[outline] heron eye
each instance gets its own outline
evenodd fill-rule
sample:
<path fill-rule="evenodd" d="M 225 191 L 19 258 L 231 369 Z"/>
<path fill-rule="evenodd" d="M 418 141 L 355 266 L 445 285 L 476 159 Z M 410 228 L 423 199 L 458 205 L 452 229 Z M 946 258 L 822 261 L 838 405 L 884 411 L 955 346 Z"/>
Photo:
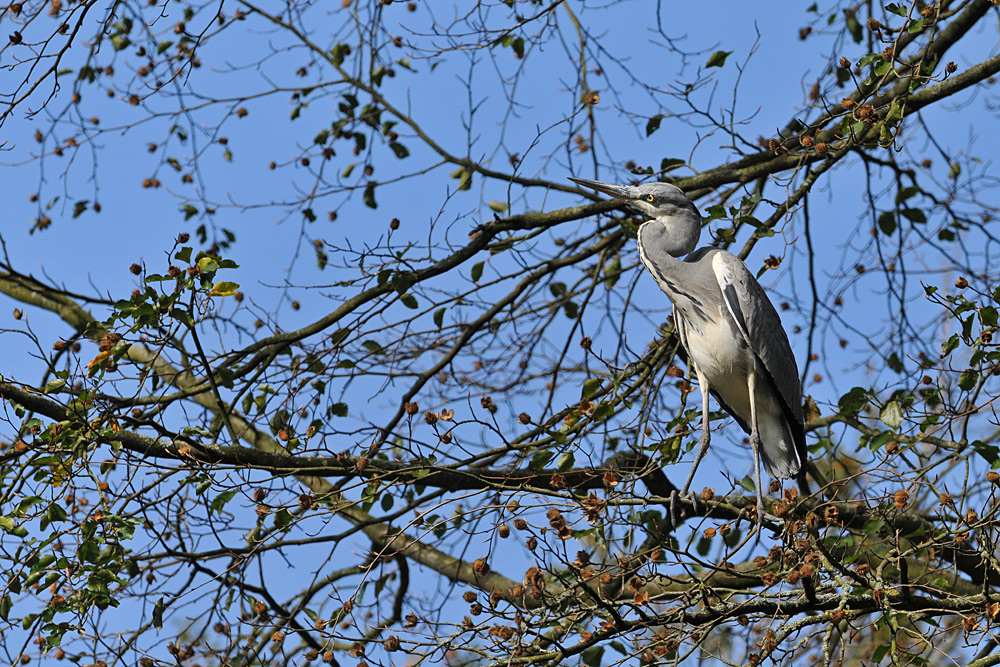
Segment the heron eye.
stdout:
<path fill-rule="evenodd" d="M 646 196 L 645 198 L 648 202 L 653 203 L 655 200 L 655 196 L 651 194 L 647 195 Z"/>

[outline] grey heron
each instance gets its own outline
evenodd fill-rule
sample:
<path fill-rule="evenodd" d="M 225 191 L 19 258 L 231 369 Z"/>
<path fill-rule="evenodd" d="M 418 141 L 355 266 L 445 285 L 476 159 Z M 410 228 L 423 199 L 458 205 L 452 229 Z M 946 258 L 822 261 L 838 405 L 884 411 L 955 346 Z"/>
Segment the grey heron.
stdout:
<path fill-rule="evenodd" d="M 673 304 L 675 326 L 698 380 L 702 396 L 702 430 L 697 453 L 680 496 L 688 496 L 693 477 L 710 444 L 709 397 L 710 393 L 749 435 L 753 455 L 758 517 L 765 517 L 760 472 L 761 461 L 770 476 L 785 479 L 798 476 L 806 461 L 801 388 L 796 362 L 779 316 L 761 286 L 740 259 L 723 249 L 706 247 L 695 250 L 701 233 L 701 216 L 692 201 L 675 185 L 657 182 L 634 186 L 571 178 L 575 183 L 612 196 L 651 218 L 638 228 L 637 241 L 640 260 Z M 671 496 L 671 519 L 675 523 L 673 506 L 676 496 Z"/>

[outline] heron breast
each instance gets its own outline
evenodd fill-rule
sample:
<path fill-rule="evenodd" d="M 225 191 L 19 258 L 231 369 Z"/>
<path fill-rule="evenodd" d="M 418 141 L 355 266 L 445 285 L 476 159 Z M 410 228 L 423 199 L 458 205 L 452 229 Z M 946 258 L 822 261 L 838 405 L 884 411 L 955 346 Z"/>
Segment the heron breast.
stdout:
<path fill-rule="evenodd" d="M 713 384 L 719 385 L 720 379 L 724 382 L 731 377 L 745 378 L 748 370 L 748 356 L 746 343 L 726 317 L 713 321 L 703 321 L 688 327 L 687 338 L 688 353 L 695 365 L 707 378 Z M 741 383 L 745 385 L 745 379 Z"/>

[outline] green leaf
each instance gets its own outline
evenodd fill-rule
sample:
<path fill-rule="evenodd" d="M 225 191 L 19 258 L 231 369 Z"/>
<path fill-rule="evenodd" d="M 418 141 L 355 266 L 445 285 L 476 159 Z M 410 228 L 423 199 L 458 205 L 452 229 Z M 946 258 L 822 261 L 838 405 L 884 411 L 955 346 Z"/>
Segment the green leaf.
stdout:
<path fill-rule="evenodd" d="M 840 413 L 846 415 L 851 415 L 856 413 L 868 403 L 868 392 L 862 388 L 858 387 L 854 387 L 840 398 L 838 404 Z"/>
<path fill-rule="evenodd" d="M 415 276 L 411 271 L 398 271 L 393 275 L 392 282 L 393 287 L 398 294 L 403 295 L 413 284 Z"/>
<path fill-rule="evenodd" d="M 965 340 L 971 338 L 971 334 L 974 323 L 975 317 L 974 315 L 969 315 L 967 318 L 961 319 L 963 327 L 962 335 Z"/>
<path fill-rule="evenodd" d="M 417 299 L 413 295 L 409 294 L 405 294 L 400 297 L 401 302 L 407 307 L 411 309 L 418 309 L 419 305 Z"/>
<path fill-rule="evenodd" d="M 375 341 L 371 340 L 367 340 L 361 343 L 363 347 L 370 352 L 375 353 L 382 353 L 383 347 Z"/>
<path fill-rule="evenodd" d="M 554 455 L 550 450 L 544 449 L 538 452 L 534 455 L 529 463 L 529 469 L 533 471 L 540 471 L 551 461 Z"/>
<path fill-rule="evenodd" d="M 350 54 L 351 50 L 350 46 L 346 44 L 337 44 L 331 51 L 332 60 L 338 66 L 342 64 L 346 56 Z"/>
<path fill-rule="evenodd" d="M 602 663 L 602 659 L 604 652 L 604 647 L 599 645 L 595 645 L 588 647 L 581 652 L 580 657 L 583 663 L 589 667 L 600 667 Z"/>
<path fill-rule="evenodd" d="M 709 58 L 706 64 L 706 67 L 721 67 L 725 64 L 726 60 L 733 52 L 731 51 L 723 51 L 715 51 Z"/>
<path fill-rule="evenodd" d="M 890 401 L 881 409 L 879 417 L 882 422 L 892 430 L 897 431 L 902 423 L 903 417 L 902 411 L 900 405 L 895 401 Z"/>
<path fill-rule="evenodd" d="M 942 346 L 942 351 L 941 356 L 942 358 L 946 357 L 953 351 L 958 348 L 959 344 L 959 338 L 957 334 L 953 334 Z"/>
<path fill-rule="evenodd" d="M 226 491 L 218 495 L 210 504 L 210 509 L 215 512 L 221 514 L 227 503 L 236 495 L 237 491 L 235 490 L 229 490 L 231 491 Z"/>
<path fill-rule="evenodd" d="M 895 351 L 888 357 L 887 364 L 892 371 L 899 373 L 904 370 L 904 365 Z"/>
<path fill-rule="evenodd" d="M 342 402 L 338 402 L 329 407 L 329 411 L 330 415 L 340 417 L 348 417 L 348 405 Z"/>
<path fill-rule="evenodd" d="M 5 532 L 20 538 L 26 537 L 28 535 L 28 531 L 22 526 L 18 525 L 13 517 L 7 516 L 0 516 L 0 529 L 3 529 Z"/>
<path fill-rule="evenodd" d="M 471 189 L 472 181 L 472 172 L 464 168 L 462 168 L 458 177 L 459 181 L 458 190 L 465 191 Z"/>
<path fill-rule="evenodd" d="M 613 408 L 611 403 L 607 402 L 603 402 L 598 404 L 591 414 L 591 419 L 596 422 L 603 421 L 613 415 Z"/>
<path fill-rule="evenodd" d="M 518 58 L 522 58 L 524 54 L 524 41 L 522 37 L 518 37 L 513 39 L 510 45 L 513 50 Z"/>
<path fill-rule="evenodd" d="M 742 531 L 738 528 L 734 528 L 731 532 L 723 536 L 723 539 L 726 545 L 731 548 L 735 546 L 740 543 L 742 536 Z"/>
<path fill-rule="evenodd" d="M 900 211 L 901 214 L 913 223 L 918 223 L 923 224 L 927 222 L 926 216 L 923 210 L 919 209 L 907 208 Z"/>
<path fill-rule="evenodd" d="M 857 68 L 863 68 L 867 66 L 882 60 L 881 56 L 877 54 L 873 53 L 869 53 L 859 59 L 857 63 Z"/>
<path fill-rule="evenodd" d="M 178 321 L 179 321 L 190 327 L 193 327 L 195 323 L 194 319 L 190 313 L 180 308 L 172 308 L 170 311 L 170 316 Z"/>
<path fill-rule="evenodd" d="M 619 279 L 621 272 L 621 263 L 620 256 L 616 255 L 607 263 L 603 267 L 603 272 L 605 277 L 604 282 L 605 287 L 609 290 L 612 289 Z"/>
<path fill-rule="evenodd" d="M 647 137 L 654 133 L 655 131 L 659 129 L 663 116 L 658 114 L 652 117 L 647 121 L 646 130 Z"/>
<path fill-rule="evenodd" d="M 88 207 L 89 200 L 83 200 L 75 202 L 72 217 L 74 219 L 76 219 L 86 211 Z"/>
<path fill-rule="evenodd" d="M 874 665 L 880 662 L 885 656 L 890 648 L 890 644 L 881 644 L 875 648 L 872 654 L 870 664 Z"/>
<path fill-rule="evenodd" d="M 994 327 L 998 325 L 998 311 L 993 306 L 986 306 L 980 309 L 979 314 L 980 320 L 983 325 L 989 327 Z"/>
<path fill-rule="evenodd" d="M 286 509 L 282 508 L 274 514 L 274 526 L 278 528 L 284 528 L 292 523 L 293 518 L 290 512 Z"/>
<path fill-rule="evenodd" d="M 900 204 L 918 194 L 920 190 L 918 186 L 908 186 L 898 190 L 895 200 L 895 204 Z"/>
<path fill-rule="evenodd" d="M 505 203 L 497 201 L 489 201 L 487 205 L 492 210 L 497 213 L 501 214 L 507 211 L 508 207 Z"/>
<path fill-rule="evenodd" d="M 589 378 L 583 383 L 582 398 L 588 400 L 596 396 L 600 389 L 602 384 L 602 378 Z"/>
<path fill-rule="evenodd" d="M 871 439 L 868 446 L 871 451 L 877 451 L 884 447 L 888 442 L 893 441 L 898 437 L 893 431 L 885 431 Z"/>
<path fill-rule="evenodd" d="M 152 620 L 153 626 L 158 630 L 162 629 L 163 623 L 164 599 L 161 597 L 155 604 L 153 609 Z"/>
<path fill-rule="evenodd" d="M 310 208 L 303 209 L 303 215 L 309 223 L 313 223 L 318 219 L 314 211 Z"/>
<path fill-rule="evenodd" d="M 889 147 L 894 143 L 895 136 L 890 125 L 886 123 L 878 123 L 879 133 L 879 142 L 882 147 Z"/>
<path fill-rule="evenodd" d="M 667 172 L 682 166 L 686 164 L 685 160 L 674 158 L 663 158 L 661 161 L 660 170 L 663 172 Z"/>
<path fill-rule="evenodd" d="M 965 391 L 970 391 L 976 386 L 979 376 L 978 372 L 972 369 L 965 369 L 960 375 L 958 383 L 960 388 Z"/>
<path fill-rule="evenodd" d="M 393 142 L 388 145 L 397 158 L 402 159 L 408 157 L 410 153 L 406 147 L 402 144 L 395 142 Z"/>
<path fill-rule="evenodd" d="M 906 29 L 909 34 L 915 34 L 921 32 L 924 28 L 924 23 L 922 18 L 910 22 Z"/>
<path fill-rule="evenodd" d="M 864 37 L 863 29 L 857 18 L 855 10 L 851 9 L 846 9 L 844 13 L 847 28 L 851 35 L 852 39 L 855 43 L 861 43 Z"/>
<path fill-rule="evenodd" d="M 723 219 L 727 215 L 725 207 L 719 204 L 714 204 L 707 209 L 708 216 L 706 222 L 709 222 L 718 219 Z"/>
<path fill-rule="evenodd" d="M 44 389 L 44 393 L 47 394 L 57 391 L 67 384 L 63 379 L 57 379 L 48 382 Z"/>
<path fill-rule="evenodd" d="M 897 224 L 895 216 L 892 211 L 884 211 L 879 215 L 877 223 L 880 230 L 887 236 L 891 236 L 897 228 Z"/>
<path fill-rule="evenodd" d="M 1000 467 L 1000 447 L 984 443 L 979 440 L 975 440 L 971 445 L 975 452 L 985 459 L 989 463 L 994 470 Z"/>
<path fill-rule="evenodd" d="M 234 295 L 240 287 L 238 283 L 227 281 L 221 281 L 216 283 L 213 286 L 209 294 L 210 297 L 218 296 L 225 297 Z"/>
<path fill-rule="evenodd" d="M 363 200 L 364 204 L 370 208 L 375 209 L 378 207 L 375 198 L 375 189 L 376 185 L 375 182 L 369 182 L 364 189 Z"/>
<path fill-rule="evenodd" d="M 435 311 L 433 318 L 435 324 L 439 330 L 442 326 L 446 309 L 443 307 Z"/>
<path fill-rule="evenodd" d="M 711 547 L 711 540 L 705 537 L 701 537 L 698 542 L 696 546 L 697 553 L 703 557 L 707 556 L 710 551 Z"/>
<path fill-rule="evenodd" d="M 902 108 L 898 100 L 894 99 L 891 104 L 889 111 L 887 112 L 886 119 L 888 122 L 901 120 L 903 117 Z"/>
<path fill-rule="evenodd" d="M 478 283 L 478 282 L 482 275 L 484 266 L 484 261 L 476 262 L 472 267 L 471 272 L 471 277 L 472 281 Z"/>
<path fill-rule="evenodd" d="M 192 248 L 185 246 L 179 251 L 175 254 L 175 259 L 181 262 L 189 264 L 192 252 Z"/>

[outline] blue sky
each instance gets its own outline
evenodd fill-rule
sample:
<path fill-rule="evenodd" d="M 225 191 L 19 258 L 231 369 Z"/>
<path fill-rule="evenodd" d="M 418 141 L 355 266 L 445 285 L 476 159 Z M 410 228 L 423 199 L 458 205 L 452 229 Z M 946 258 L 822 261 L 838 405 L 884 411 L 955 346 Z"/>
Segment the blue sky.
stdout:
<path fill-rule="evenodd" d="M 98 115 L 101 128 L 116 128 L 96 137 L 97 163 L 89 147 L 36 161 L 40 146 L 32 137 L 65 102 L 69 83 L 51 106 L 28 118 L 44 98 L 35 97 L 1 128 L 0 176 L 6 205 L 0 231 L 10 263 L 18 270 L 94 297 L 125 298 L 139 283 L 128 267 L 139 261 L 151 272 L 164 273 L 177 235 L 208 223 L 211 233 L 232 229 L 238 240 L 225 254 L 241 265 L 223 279 L 238 281 L 254 306 L 242 321 L 259 317 L 290 331 L 327 311 L 334 281 L 354 272 L 346 253 L 319 271 L 311 242 L 321 240 L 338 247 L 372 247 L 386 238 L 391 218 L 401 220 L 392 242 L 426 242 L 433 221 L 449 228 L 448 239 L 460 244 L 479 221 L 493 216 L 487 202 L 503 201 L 512 211 L 549 210 L 582 202 L 578 195 L 534 189 L 526 194 L 477 178 L 469 192 L 456 192 L 451 166 L 376 188 L 377 210 L 363 205 L 361 192 L 324 194 L 312 204 L 317 221 L 307 222 L 293 200 L 317 186 L 316 171 L 323 162 L 313 157 L 308 168 L 297 162 L 332 116 L 340 99 L 313 92 L 293 122 L 289 117 L 298 104 L 285 92 L 174 117 L 177 99 L 155 99 L 136 107 L 85 88 L 85 116 Z M 518 174 L 566 183 L 568 175 L 627 180 L 626 161 L 657 166 L 665 156 L 690 161 L 682 175 L 737 158 L 728 136 L 689 124 L 682 101 L 666 93 L 692 79 L 715 51 L 732 51 L 722 68 L 711 68 L 694 98 L 719 117 L 731 112 L 746 138 L 770 137 L 803 109 L 812 81 L 821 75 L 828 53 L 858 61 L 865 49 L 852 43 L 840 44 L 818 29 L 803 41 L 797 35 L 813 16 L 784 3 L 648 3 L 637 1 L 617 4 L 572 3 L 578 18 L 603 33 L 587 55 L 589 84 L 602 98 L 595 108 L 601 130 L 591 151 L 576 153 L 571 142 L 583 117 L 576 97 L 572 24 L 560 15 L 561 30 L 543 45 L 529 45 L 529 67 L 522 72 L 510 49 L 462 54 L 445 60 L 399 50 L 415 71 L 398 64 L 382 89 L 450 152 L 510 170 L 509 152 L 525 159 Z M 809 370 L 822 376 L 820 383 L 807 378 L 806 392 L 829 404 L 855 384 L 885 387 L 897 379 L 883 366 L 860 363 L 893 324 L 882 316 L 890 299 L 882 273 L 858 280 L 853 257 L 874 257 L 870 238 L 852 231 L 872 214 L 858 163 L 820 183 L 809 202 L 815 244 L 821 247 L 818 286 L 826 306 L 842 292 L 850 306 L 815 346 L 821 358 Z M 323 82 L 330 73 L 311 66 L 303 77 L 295 74 L 305 55 L 281 51 L 285 38 L 256 22 L 213 41 L 203 55 L 204 66 L 179 82 L 175 93 L 194 105 L 209 95 L 236 99 L 257 92 L 268 79 L 287 86 Z M 971 167 L 989 168 L 1000 147 L 995 116 L 982 89 L 923 114 L 936 142 Z M 807 314 L 794 306 L 806 296 L 807 263 L 797 220 L 757 246 L 746 263 L 755 272 L 770 253 L 786 258 L 781 269 L 762 278 L 775 302 L 792 301 L 784 321 L 801 367 L 805 360 Z M 11 313 L 21 307 L 44 348 L 71 333 L 51 316 L 0 297 L 1 375 L 36 383 L 42 367 Z M 650 279 L 640 271 L 618 285 L 624 290 L 638 281 L 636 307 L 628 333 L 633 349 L 642 350 L 670 308 Z M 946 286 L 956 277 L 937 252 L 897 233 L 890 242 L 903 244 L 919 278 Z M 399 130 L 413 157 L 398 161 L 379 145 L 374 178 L 385 183 L 433 161 L 410 130 Z M 715 469 L 741 477 L 750 467 L 749 453 L 732 444 L 715 447 L 695 483 L 725 486 Z M 360 416 L 375 423 L 396 405 L 374 385 L 350 388 Z M 962 68 L 997 51 L 996 33 L 985 29 L 949 57 Z M 386 29 L 426 34 L 433 22 L 427 6 L 411 14 L 397 1 Z M 927 174 L 944 182 L 949 168 L 934 146 L 911 142 L 903 150 L 933 160 Z M 936 308 L 922 301 L 920 286 L 912 279 L 903 292 L 917 320 L 932 318 Z M 203 149 L 193 184 L 184 184 L 164 160 L 174 156 L 183 163 Z M 987 265 L 996 248 L 972 234 L 968 240 L 969 265 Z M 357 159 L 347 143 L 337 143 L 337 156 L 323 168 L 340 174 Z M 40 207 L 28 195 L 39 192 L 53 225 L 31 234 Z M 72 218 L 74 200 L 100 201 L 102 210 Z M 685 59 L 665 47 L 656 22 L 689 55 Z M 560 227 L 559 236 L 593 228 L 594 219 Z M 994 180 L 980 194 L 990 205 L 998 206 Z M 646 136 L 648 116 L 665 115 L 657 132 Z M 487 277 L 502 271 L 501 259 L 485 258 Z M 177 123 L 191 137 L 182 145 L 168 130 Z M 925 329 L 930 348 L 947 332 Z M 21 74 L 0 70 L 0 89 Z M 736 443 L 743 435 L 730 423 L 723 431 Z M 181 209 L 187 203 L 199 212 L 186 222 Z M 260 68 L 252 65 L 270 48 L 277 49 Z M 361 182 L 361 165 L 341 182 Z M 142 188 L 146 178 L 160 179 L 161 188 Z M 613 350 L 614 341 L 602 336 L 594 344 Z M 448 39 L 420 37 L 424 48 Z M 235 335 L 217 344 L 233 346 L 244 340 Z M 316 40 L 329 40 L 323 26 L 316 26 Z M 151 110 L 165 115 L 140 124 Z M 60 123 L 57 136 L 64 140 L 70 130 Z M 210 219 L 202 215 L 207 204 L 217 209 Z M 599 66 L 615 86 L 593 71 Z"/>

